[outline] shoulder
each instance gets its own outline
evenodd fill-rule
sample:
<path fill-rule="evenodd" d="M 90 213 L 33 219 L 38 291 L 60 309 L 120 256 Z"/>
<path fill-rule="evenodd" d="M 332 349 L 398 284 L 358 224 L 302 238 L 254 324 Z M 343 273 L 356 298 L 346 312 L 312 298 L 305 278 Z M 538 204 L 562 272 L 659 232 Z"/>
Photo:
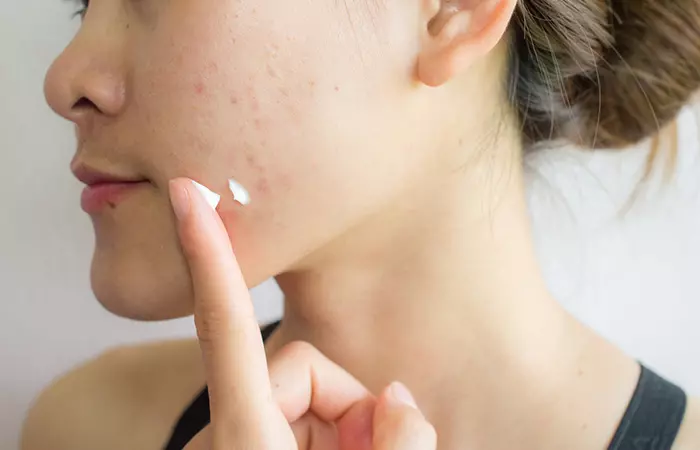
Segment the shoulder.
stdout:
<path fill-rule="evenodd" d="M 196 340 L 181 340 L 112 349 L 78 367 L 56 380 L 40 394 L 27 416 L 22 434 L 22 450 L 34 450 L 50 448 L 57 450 L 68 449 L 73 450 L 107 448 L 106 443 L 114 443 L 114 448 L 158 448 L 179 415 L 205 383 Z"/>
<path fill-rule="evenodd" d="M 673 447 L 673 450 L 696 450 L 700 448 L 700 398 L 690 398 L 687 407 L 685 417 L 676 442 Z"/>

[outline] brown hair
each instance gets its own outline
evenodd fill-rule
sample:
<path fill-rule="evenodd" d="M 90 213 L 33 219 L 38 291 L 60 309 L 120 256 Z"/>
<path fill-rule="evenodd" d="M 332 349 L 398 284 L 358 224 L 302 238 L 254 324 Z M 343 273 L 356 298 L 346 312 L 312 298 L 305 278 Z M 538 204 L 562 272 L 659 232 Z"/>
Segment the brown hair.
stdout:
<path fill-rule="evenodd" d="M 700 0 L 520 0 L 513 23 L 508 92 L 518 113 L 526 146 L 530 148 L 541 142 L 563 139 L 588 148 L 623 148 L 657 134 L 661 129 L 672 123 L 679 111 L 700 87 Z"/>

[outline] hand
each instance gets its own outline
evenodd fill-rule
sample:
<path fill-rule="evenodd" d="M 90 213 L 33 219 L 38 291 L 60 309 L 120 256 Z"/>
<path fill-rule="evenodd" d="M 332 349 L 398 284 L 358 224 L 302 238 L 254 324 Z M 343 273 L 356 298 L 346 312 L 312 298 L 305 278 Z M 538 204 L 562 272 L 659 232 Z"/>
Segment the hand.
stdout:
<path fill-rule="evenodd" d="M 205 201 L 188 179 L 176 179 L 170 183 L 171 200 L 176 213 L 181 244 L 188 263 L 194 289 L 195 323 L 203 358 L 210 399 L 211 425 L 190 443 L 186 449 L 239 450 L 436 450 L 436 437 L 434 429 L 418 410 L 409 392 L 401 384 L 395 383 L 386 388 L 378 397 L 373 396 L 361 383 L 310 345 L 305 343 L 292 343 L 275 354 L 268 364 L 263 343 L 246 284 L 232 250 L 230 239 L 218 214 Z"/>

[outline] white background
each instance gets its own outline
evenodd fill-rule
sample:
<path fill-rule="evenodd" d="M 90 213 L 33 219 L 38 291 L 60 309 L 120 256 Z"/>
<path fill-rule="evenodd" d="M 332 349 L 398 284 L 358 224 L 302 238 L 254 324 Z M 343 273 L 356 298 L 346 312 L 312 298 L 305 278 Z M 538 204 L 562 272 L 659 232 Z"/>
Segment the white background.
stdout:
<path fill-rule="evenodd" d="M 80 187 L 67 170 L 74 146 L 71 127 L 52 115 L 44 103 L 42 85 L 45 70 L 73 34 L 78 22 L 70 20 L 70 2 L 58 0 L 0 0 L 0 283 L 0 449 L 16 449 L 19 426 L 32 397 L 58 373 L 112 345 L 129 342 L 192 334 L 193 328 L 189 319 L 159 324 L 134 323 L 108 315 L 95 301 L 88 286 L 88 270 L 92 247 L 92 226 L 77 205 Z M 663 188 L 652 183 L 626 215 L 621 212 L 642 172 L 645 156 L 644 149 L 615 153 L 585 153 L 563 150 L 536 153 L 529 163 L 531 203 L 541 257 L 552 290 L 570 310 L 631 353 L 696 394 L 700 394 L 700 200 L 700 157 L 694 117 L 686 113 L 682 119 L 681 158 L 672 182 Z M 279 292 L 270 282 L 254 291 L 261 315 L 267 320 L 278 313 Z"/>

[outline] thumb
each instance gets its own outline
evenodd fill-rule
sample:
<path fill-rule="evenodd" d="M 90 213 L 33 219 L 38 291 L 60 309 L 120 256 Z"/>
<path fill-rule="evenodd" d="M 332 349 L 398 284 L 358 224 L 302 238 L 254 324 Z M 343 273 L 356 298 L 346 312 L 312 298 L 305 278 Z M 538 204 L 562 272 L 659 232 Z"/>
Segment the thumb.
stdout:
<path fill-rule="evenodd" d="M 435 429 L 425 418 L 419 410 L 411 393 L 402 383 L 394 382 L 387 387 L 379 397 L 373 420 L 374 425 L 373 450 L 437 450 L 437 437 Z"/>

